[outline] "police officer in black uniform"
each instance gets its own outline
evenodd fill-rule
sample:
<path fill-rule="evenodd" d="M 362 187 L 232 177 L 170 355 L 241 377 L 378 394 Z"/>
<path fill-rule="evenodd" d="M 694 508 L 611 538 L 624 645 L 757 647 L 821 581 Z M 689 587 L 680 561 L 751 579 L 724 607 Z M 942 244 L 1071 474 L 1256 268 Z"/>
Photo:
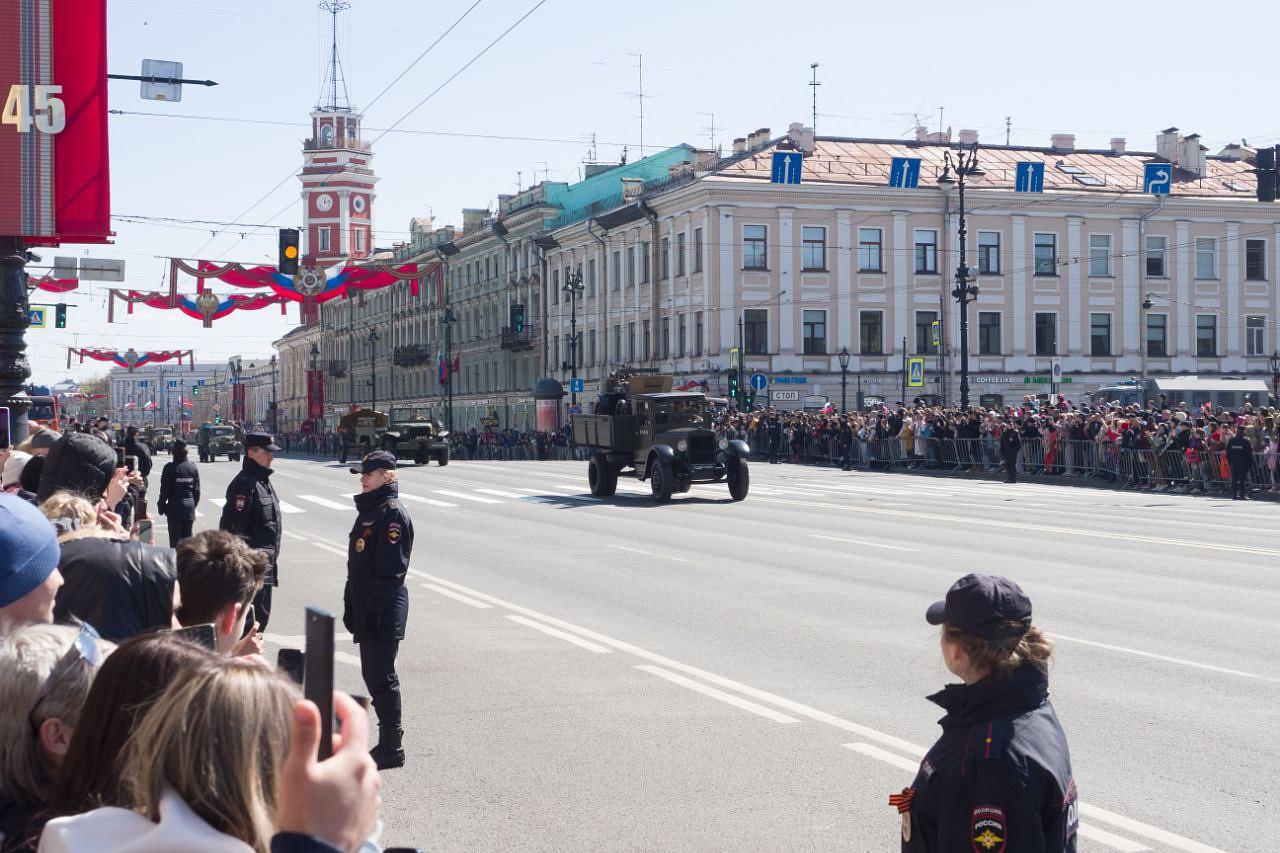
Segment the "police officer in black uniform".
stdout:
<path fill-rule="evenodd" d="M 1052 648 L 1044 634 L 1032 624 L 1032 604 L 1015 582 L 998 576 L 971 574 L 959 579 L 926 613 L 928 623 L 942 626 L 941 649 L 946 667 L 962 680 L 927 698 L 948 712 L 939 722 L 944 733 L 925 756 L 912 786 L 889 798 L 901 815 L 903 853 L 946 851 L 1036 851 L 1040 853 L 1075 853 L 1078 833 L 1078 802 L 1066 738 L 1048 698 L 1047 668 Z"/>
<path fill-rule="evenodd" d="M 263 632 L 267 628 L 272 602 L 272 588 L 278 585 L 278 559 L 282 535 L 281 511 L 278 498 L 269 480 L 274 453 L 280 450 L 269 433 L 247 433 L 244 438 L 245 456 L 242 469 L 228 486 L 219 528 L 244 537 L 249 545 L 267 555 L 270 566 L 264 583 L 253 602 L 255 618 Z"/>
<path fill-rule="evenodd" d="M 1006 483 L 1017 483 L 1017 463 L 1022 444 L 1022 437 L 1017 427 L 1006 417 L 1001 432 L 999 443 L 999 447 L 1006 469 Z"/>
<path fill-rule="evenodd" d="M 199 474 L 196 465 L 188 460 L 187 442 L 175 438 L 171 450 L 172 460 L 166 463 L 162 471 L 160 490 L 157 507 L 158 511 L 168 519 L 169 547 L 175 548 L 182 540 L 191 536 L 196 509 L 200 499 L 200 489 Z"/>
<path fill-rule="evenodd" d="M 362 674 L 379 722 L 379 742 L 370 752 L 379 769 L 404 766 L 400 681 L 394 667 L 399 643 L 405 636 L 409 596 L 405 584 L 414 537 L 412 522 L 398 499 L 396 456 L 386 451 L 373 451 L 349 471 L 361 474 L 361 493 L 354 497 L 359 514 L 350 534 L 347 583 L 345 588 L 343 623 L 359 646 Z"/>

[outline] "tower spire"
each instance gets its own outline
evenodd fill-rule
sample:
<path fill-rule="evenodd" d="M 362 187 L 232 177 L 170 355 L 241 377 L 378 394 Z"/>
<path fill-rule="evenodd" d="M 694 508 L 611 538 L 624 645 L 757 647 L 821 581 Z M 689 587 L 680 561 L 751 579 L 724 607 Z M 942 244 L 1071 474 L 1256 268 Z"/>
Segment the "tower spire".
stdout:
<path fill-rule="evenodd" d="M 331 47 L 330 60 L 324 82 L 323 90 L 328 98 L 328 103 L 322 106 L 326 111 L 349 111 L 351 107 L 339 56 L 337 34 L 337 17 L 339 13 L 351 8 L 351 4 L 345 0 L 320 0 L 318 8 L 331 14 Z"/>

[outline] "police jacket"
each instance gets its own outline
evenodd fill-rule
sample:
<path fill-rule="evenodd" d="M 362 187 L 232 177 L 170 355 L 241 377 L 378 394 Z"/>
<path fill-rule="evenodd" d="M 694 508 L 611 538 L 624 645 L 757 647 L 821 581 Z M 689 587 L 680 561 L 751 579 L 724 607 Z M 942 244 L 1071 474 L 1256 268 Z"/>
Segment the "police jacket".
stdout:
<path fill-rule="evenodd" d="M 1003 429 L 1000 436 L 1000 449 L 1002 454 L 1006 456 L 1015 456 L 1021 448 L 1022 438 L 1020 434 L 1016 428 L 1007 424 Z"/>
<path fill-rule="evenodd" d="M 200 487 L 198 470 L 195 464 L 184 458 L 166 463 L 162 471 L 160 490 L 157 509 L 162 514 L 187 519 L 194 519 L 196 507 L 200 499 Z"/>
<path fill-rule="evenodd" d="M 1225 443 L 1225 452 L 1228 464 L 1233 471 L 1242 472 L 1247 472 L 1251 470 L 1253 462 L 1253 447 L 1246 437 L 1242 433 L 1238 433 Z"/>
<path fill-rule="evenodd" d="M 398 499 L 398 486 L 394 483 L 388 483 L 373 492 L 357 494 L 354 499 L 359 513 L 350 535 L 348 553 L 348 574 L 344 597 L 343 623 L 357 643 L 366 640 L 400 640 L 404 639 L 407 620 L 408 594 L 404 582 L 409 566 L 414 534 L 411 520 Z"/>
<path fill-rule="evenodd" d="M 264 553 L 271 563 L 265 582 L 269 587 L 278 585 L 277 566 L 282 534 L 279 501 L 269 480 L 272 470 L 263 467 L 246 456 L 242 469 L 228 486 L 219 528 L 243 536 L 251 547 Z"/>
<path fill-rule="evenodd" d="M 1004 679 L 991 676 L 971 685 L 953 684 L 928 698 L 948 711 L 940 721 L 944 733 L 925 756 L 911 788 L 903 792 L 907 806 L 900 805 L 904 853 L 965 853 L 1006 850 L 1021 853 L 1075 853 L 1078 827 L 1077 795 L 1065 736 L 1048 699 L 1047 676 L 1029 662 Z"/>

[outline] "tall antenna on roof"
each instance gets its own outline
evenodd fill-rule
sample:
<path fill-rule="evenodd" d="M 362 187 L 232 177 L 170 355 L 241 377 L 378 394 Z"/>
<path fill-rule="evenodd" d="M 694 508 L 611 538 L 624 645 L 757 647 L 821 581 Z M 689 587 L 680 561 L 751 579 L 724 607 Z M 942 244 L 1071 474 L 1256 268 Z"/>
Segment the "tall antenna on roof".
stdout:
<path fill-rule="evenodd" d="M 812 90 L 812 119 L 811 117 L 812 128 L 816 137 L 817 96 L 818 88 L 821 84 L 817 79 L 817 70 L 819 63 L 815 62 L 810 64 L 811 72 L 811 81 L 809 84 Z"/>
<path fill-rule="evenodd" d="M 643 65 L 643 57 L 642 53 L 628 53 L 629 56 L 637 57 L 637 63 L 639 87 L 638 93 L 630 93 L 639 100 L 639 129 L 640 137 L 639 141 L 640 153 L 640 158 L 643 159 L 645 155 L 644 151 L 645 147 L 644 142 L 644 101 L 646 97 L 644 90 Z"/>
<path fill-rule="evenodd" d="M 329 97 L 328 104 L 324 105 L 325 109 L 331 111 L 350 111 L 350 104 L 345 79 L 343 75 L 338 50 L 337 27 L 337 17 L 340 12 L 350 9 L 352 5 L 346 0 L 320 0 L 318 8 L 331 14 L 331 41 L 330 62 L 326 74 L 325 82 Z"/>
<path fill-rule="evenodd" d="M 1011 116 L 1006 116 L 1005 120 L 1006 138 L 1006 146 L 1011 145 L 1011 134 L 1012 120 Z"/>
<path fill-rule="evenodd" d="M 715 113 L 700 112 L 699 115 L 709 117 L 710 121 L 708 126 L 702 128 L 702 132 L 708 135 L 710 143 L 710 149 L 716 150 L 716 132 Z"/>
<path fill-rule="evenodd" d="M 945 108 L 945 106 L 941 106 L 938 108 L 939 116 L 939 134 L 943 133 L 943 119 Z"/>

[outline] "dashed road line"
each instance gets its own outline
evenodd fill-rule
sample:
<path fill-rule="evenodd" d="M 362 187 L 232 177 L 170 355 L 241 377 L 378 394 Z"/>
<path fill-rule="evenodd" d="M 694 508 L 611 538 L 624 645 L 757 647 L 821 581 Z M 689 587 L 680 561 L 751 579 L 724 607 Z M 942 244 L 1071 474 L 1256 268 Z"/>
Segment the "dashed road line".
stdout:
<path fill-rule="evenodd" d="M 1273 683 L 1280 683 L 1280 678 L 1272 677 L 1213 665 L 1136 649 L 1108 644 L 1054 633 L 1046 634 L 1054 640 L 1060 640 L 1152 659 L 1179 665 L 1246 678 L 1265 681 Z"/>
<path fill-rule="evenodd" d="M 919 549 L 890 544 L 873 542 L 864 540 L 855 539 L 815 534 L 811 534 L 811 538 L 822 540 L 886 549 L 908 552 L 918 552 Z"/>
<path fill-rule="evenodd" d="M 485 504 L 500 504 L 503 502 L 493 499 L 451 490 L 433 489 L 432 492 L 439 495 Z"/>
<path fill-rule="evenodd" d="M 431 590 L 438 594 L 469 605 L 478 609 L 490 609 L 491 605 L 477 600 L 445 588 L 436 584 L 428 583 L 423 583 L 422 587 Z"/>
<path fill-rule="evenodd" d="M 617 545 L 612 544 L 608 546 L 612 549 L 676 562 L 687 563 L 691 561 L 687 559 L 625 546 Z"/>
<path fill-rule="evenodd" d="M 584 640 L 571 634 L 546 625 L 523 616 L 508 613 L 505 618 L 511 621 L 527 626 L 550 636 L 555 637 L 592 652 L 600 654 L 609 654 L 611 650 L 601 645 Z"/>
<path fill-rule="evenodd" d="M 637 669 L 644 671 L 678 685 L 781 724 L 797 724 L 799 720 L 775 710 L 708 686 L 702 683 L 654 665 L 643 665 L 636 665 Z"/>

